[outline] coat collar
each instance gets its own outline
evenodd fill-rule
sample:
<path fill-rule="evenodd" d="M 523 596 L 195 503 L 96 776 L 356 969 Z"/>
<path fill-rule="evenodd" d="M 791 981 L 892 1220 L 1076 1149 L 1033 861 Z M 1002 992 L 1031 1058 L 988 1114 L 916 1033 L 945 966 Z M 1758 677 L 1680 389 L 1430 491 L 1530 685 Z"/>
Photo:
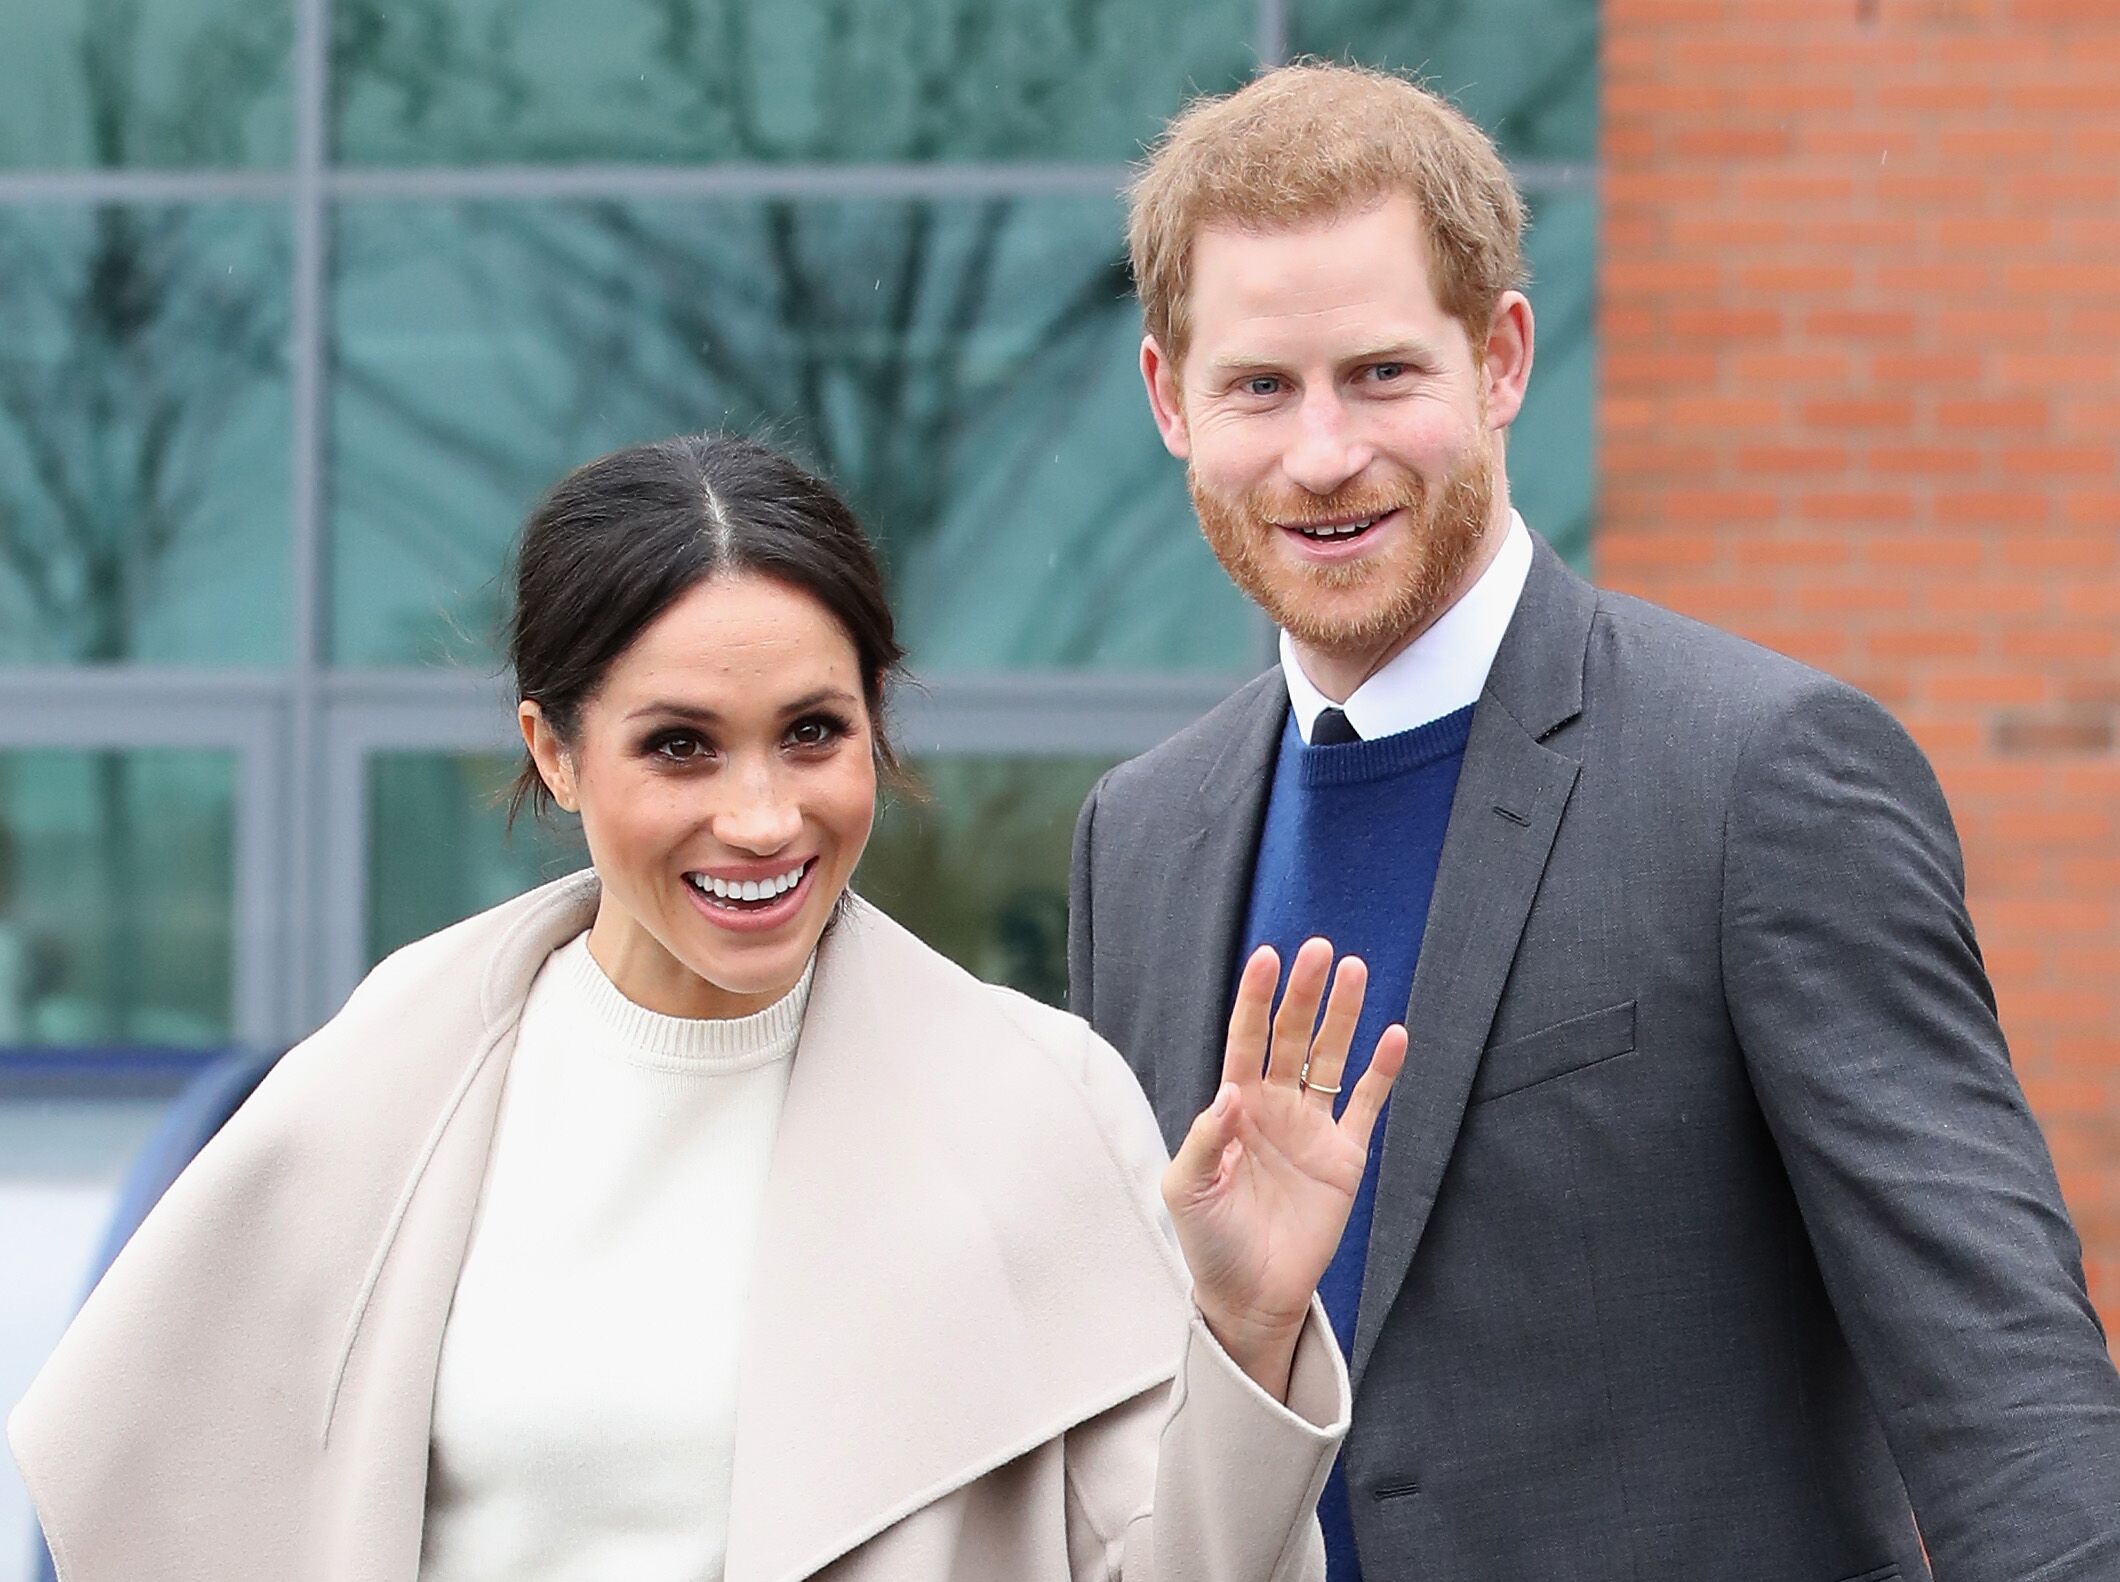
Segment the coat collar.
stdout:
<path fill-rule="evenodd" d="M 597 898 L 593 876 L 579 874 L 424 942 L 374 973 L 339 1018 L 288 1059 L 141 1228 L 9 1424 L 19 1460 L 72 1582 L 208 1573 L 236 1582 L 300 1575 L 340 1582 L 415 1582 L 439 1345 L 485 1167 L 518 1013 L 544 957 L 589 924 Z M 1078 1023 L 979 984 L 858 901 L 823 944 L 767 1185 L 741 1380 L 728 1582 L 786 1582 L 812 1573 L 902 1516 L 1172 1374 L 1182 1339 L 1182 1271 L 1155 1218 L 1153 1183 L 1119 1161 L 1079 1078 L 1088 1034 Z"/>
<path fill-rule="evenodd" d="M 822 957 L 786 1100 L 762 1217 L 739 1401 L 728 1582 L 784 1582 L 810 1574 L 899 1518 L 1172 1375 L 1185 1276 L 1156 1220 L 1155 1183 L 1121 1164 L 1069 1067 L 1088 1046 L 1082 1025 L 976 982 L 871 908 L 852 915 Z"/>

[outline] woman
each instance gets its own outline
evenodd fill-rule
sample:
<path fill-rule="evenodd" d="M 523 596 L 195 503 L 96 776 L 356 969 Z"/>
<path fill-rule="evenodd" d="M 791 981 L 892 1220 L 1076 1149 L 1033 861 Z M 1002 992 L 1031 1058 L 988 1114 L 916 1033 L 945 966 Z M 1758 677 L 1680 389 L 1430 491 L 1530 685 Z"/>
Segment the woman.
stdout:
<path fill-rule="evenodd" d="M 101 1284 L 10 1425 L 64 1582 L 442 1582 L 686 1578 L 1318 1578 L 1323 1564 L 1311 1512 L 1347 1419 L 1347 1381 L 1313 1291 L 1338 1239 L 1405 1036 L 1395 1027 L 1335 1121 L 1332 1102 L 1362 993 L 1360 963 L 1343 962 L 1313 1041 L 1331 950 L 1312 940 L 1270 1013 L 1280 965 L 1264 950 L 1241 973 L 1222 1090 L 1167 1164 L 1149 1110 L 1120 1060 L 1077 1020 L 973 980 L 847 892 L 891 757 L 881 704 L 900 655 L 869 546 L 832 490 L 759 446 L 710 437 L 631 448 L 573 473 L 531 515 L 519 555 L 512 647 L 528 761 L 518 795 L 578 812 L 594 867 L 410 946 L 377 967 L 331 1023 L 291 1054 L 172 1190 Z"/>

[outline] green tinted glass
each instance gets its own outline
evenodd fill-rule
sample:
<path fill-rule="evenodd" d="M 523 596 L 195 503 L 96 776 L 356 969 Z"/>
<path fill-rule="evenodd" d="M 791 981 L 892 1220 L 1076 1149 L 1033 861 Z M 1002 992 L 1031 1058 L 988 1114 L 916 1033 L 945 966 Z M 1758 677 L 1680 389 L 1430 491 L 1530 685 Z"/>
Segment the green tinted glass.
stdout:
<path fill-rule="evenodd" d="M 289 296 L 286 220 L 282 210 L 244 205 L 88 206 L 42 204 L 0 207 L 0 548 L 0 663 L 275 662 L 284 658 L 289 508 L 289 396 L 285 357 Z"/>
<path fill-rule="evenodd" d="M 558 0 L 334 0 L 337 157 L 349 163 L 616 161 L 828 163 L 958 160 L 1128 160 L 1189 92 L 1233 87 L 1252 60 L 1255 7 L 1249 0 L 1160 5 L 1134 0 L 892 0 L 888 5 L 821 0 L 606 0 L 591 6 Z"/>
<path fill-rule="evenodd" d="M 1136 374 L 1138 316 L 1116 251 L 1121 221 L 1110 199 L 431 205 L 349 203 L 340 214 L 333 483 L 335 654 L 344 663 L 378 666 L 474 652 L 496 622 L 504 551 L 525 509 L 567 468 L 616 445 L 707 427 L 761 435 L 820 468 L 844 490 L 885 552 L 901 634 L 920 669 L 1104 668 L 1247 669 L 1258 650 L 1256 619 L 1216 566 L 1194 526 L 1181 471 L 1159 443 Z"/>
<path fill-rule="evenodd" d="M 1594 401 L 1596 343 L 1594 329 L 1597 203 L 1589 193 L 1561 193 L 1533 199 L 1528 251 L 1533 277 L 1529 294 L 1535 314 L 1535 358 L 1526 403 L 1509 435 L 1506 452 L 1512 498 L 1525 519 L 1580 569 L 1587 570 L 1595 502 Z"/>
<path fill-rule="evenodd" d="M 292 146 L 291 75 L 293 0 L 21 0 L 6 7 L 0 51 L 0 168 L 53 170 L 92 167 L 252 167 L 285 164 Z"/>
<path fill-rule="evenodd" d="M 1292 0 L 1291 37 L 1296 51 L 1414 73 L 1455 102 L 1492 135 L 1512 160 L 1590 161 L 1596 156 L 1598 17 L 1597 0 Z"/>
<path fill-rule="evenodd" d="M 87 752 L 37 749 L 0 751 L 0 1046 L 213 1046 L 227 1042 L 231 1031 L 233 754 L 183 751 Z"/>
<path fill-rule="evenodd" d="M 525 813 L 509 832 L 500 800 L 519 762 L 509 755 L 389 752 L 371 756 L 367 800 L 369 821 L 367 946 L 371 965 L 400 946 L 586 865 L 574 818 L 559 814 L 542 823 Z"/>
<path fill-rule="evenodd" d="M 1073 826 L 1080 806 L 1095 782 L 1116 760 L 1111 757 L 946 757 L 925 758 L 914 767 L 934 799 L 924 804 L 896 798 L 886 805 L 856 878 L 856 889 L 939 950 L 987 981 L 1005 983 L 1057 1006 L 1066 1004 L 1066 930 L 1068 877 Z"/>

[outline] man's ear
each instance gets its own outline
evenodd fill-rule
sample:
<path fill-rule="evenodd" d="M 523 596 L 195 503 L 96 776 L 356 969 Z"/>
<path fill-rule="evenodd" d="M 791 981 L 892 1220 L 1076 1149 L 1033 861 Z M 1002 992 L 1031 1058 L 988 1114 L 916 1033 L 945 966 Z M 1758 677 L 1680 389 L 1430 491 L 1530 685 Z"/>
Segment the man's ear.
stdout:
<path fill-rule="evenodd" d="M 557 804 L 566 812 L 579 812 L 572 762 L 557 734 L 551 727 L 538 703 L 525 699 L 518 705 L 519 726 L 527 748 L 544 782 Z"/>
<path fill-rule="evenodd" d="M 1507 428 L 1521 411 L 1533 362 L 1535 331 L 1532 307 L 1523 293 L 1512 290 L 1504 293 L 1495 306 L 1482 354 L 1488 427 L 1499 430 Z"/>
<path fill-rule="evenodd" d="M 1140 366 L 1150 406 L 1166 449 L 1179 460 L 1189 459 L 1190 443 L 1176 365 L 1166 355 L 1154 336 L 1144 336 L 1140 354 Z"/>

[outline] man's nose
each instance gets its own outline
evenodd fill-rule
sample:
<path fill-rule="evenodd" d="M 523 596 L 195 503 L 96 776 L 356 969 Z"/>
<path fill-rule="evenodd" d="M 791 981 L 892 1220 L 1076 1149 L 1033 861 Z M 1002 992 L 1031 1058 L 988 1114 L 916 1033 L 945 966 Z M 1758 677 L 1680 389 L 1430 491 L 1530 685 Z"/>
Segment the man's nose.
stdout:
<path fill-rule="evenodd" d="M 1336 393 L 1313 392 L 1307 394 L 1297 415 L 1297 433 L 1283 457 L 1282 466 L 1290 481 L 1311 494 L 1328 495 L 1361 473 L 1373 458 L 1373 448 L 1356 433 L 1348 412 Z"/>

